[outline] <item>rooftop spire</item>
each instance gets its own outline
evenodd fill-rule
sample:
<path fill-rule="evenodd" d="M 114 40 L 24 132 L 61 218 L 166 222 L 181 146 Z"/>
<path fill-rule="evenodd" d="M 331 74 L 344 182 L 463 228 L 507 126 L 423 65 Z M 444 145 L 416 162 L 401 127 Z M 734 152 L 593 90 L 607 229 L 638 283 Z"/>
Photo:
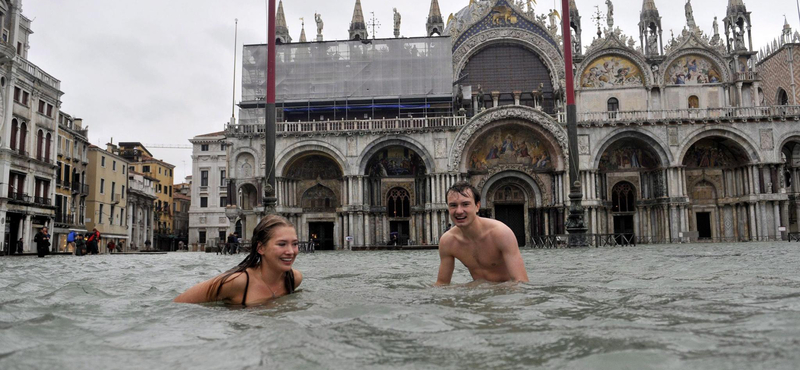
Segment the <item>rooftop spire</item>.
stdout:
<path fill-rule="evenodd" d="M 289 32 L 282 3 L 282 0 L 279 2 L 275 21 L 276 27 L 276 40 L 280 43 L 290 43 L 292 40 L 289 34 Z"/>
<path fill-rule="evenodd" d="M 444 21 L 439 7 L 438 0 L 431 0 L 431 3 L 429 13 L 426 24 L 426 28 L 428 36 L 432 36 L 434 34 L 441 35 L 443 31 L 444 27 Z"/>
<path fill-rule="evenodd" d="M 654 0 L 644 0 L 643 3 L 642 12 L 649 11 L 658 11 L 656 6 Z"/>
<path fill-rule="evenodd" d="M 302 26 L 300 38 L 299 42 L 303 43 L 307 42 L 307 40 L 304 27 L 304 20 L 305 19 L 301 18 L 301 28 Z"/>
<path fill-rule="evenodd" d="M 350 40 L 366 40 L 368 37 L 365 20 L 364 19 L 363 12 L 360 0 L 356 0 L 352 20 L 350 26 L 349 32 L 350 36 Z"/>

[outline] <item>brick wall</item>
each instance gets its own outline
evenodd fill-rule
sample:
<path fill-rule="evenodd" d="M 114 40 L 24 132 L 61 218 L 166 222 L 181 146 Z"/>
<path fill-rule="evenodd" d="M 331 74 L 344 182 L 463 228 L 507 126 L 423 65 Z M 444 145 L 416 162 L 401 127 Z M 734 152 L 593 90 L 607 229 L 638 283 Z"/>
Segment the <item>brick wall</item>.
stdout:
<path fill-rule="evenodd" d="M 794 78 L 797 92 L 796 101 L 800 102 L 800 44 L 787 44 L 776 53 L 764 61 L 758 66 L 762 80 L 762 90 L 765 96 L 765 105 L 775 105 L 779 88 L 784 89 L 789 97 L 789 103 L 793 105 L 790 68 L 789 63 L 789 47 L 793 47 L 793 57 L 794 61 L 793 66 Z"/>

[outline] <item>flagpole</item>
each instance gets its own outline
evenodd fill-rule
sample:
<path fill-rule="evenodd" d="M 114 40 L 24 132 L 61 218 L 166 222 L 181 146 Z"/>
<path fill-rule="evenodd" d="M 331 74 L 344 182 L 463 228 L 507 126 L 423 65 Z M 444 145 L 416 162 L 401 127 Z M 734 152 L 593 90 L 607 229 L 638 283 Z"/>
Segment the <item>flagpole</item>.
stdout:
<path fill-rule="evenodd" d="M 570 191 L 569 196 L 570 201 L 569 214 L 566 225 L 567 230 L 569 234 L 568 243 L 570 247 L 584 247 L 588 245 L 586 236 L 587 228 L 584 221 L 584 211 L 581 203 L 582 197 L 582 188 L 579 176 L 579 157 L 577 139 L 577 117 L 574 96 L 574 80 L 571 35 L 569 0 L 562 0 L 562 27 L 565 68 L 566 111 L 568 142 Z"/>
<path fill-rule="evenodd" d="M 265 130 L 266 138 L 265 161 L 265 181 L 263 202 L 265 214 L 274 214 L 277 201 L 275 194 L 275 157 L 276 121 L 275 92 L 275 72 L 276 68 L 275 64 L 276 56 L 276 29 L 275 25 L 276 9 L 275 0 L 268 0 L 268 5 L 267 46 L 268 50 L 267 65 L 267 81 L 265 103 Z"/>

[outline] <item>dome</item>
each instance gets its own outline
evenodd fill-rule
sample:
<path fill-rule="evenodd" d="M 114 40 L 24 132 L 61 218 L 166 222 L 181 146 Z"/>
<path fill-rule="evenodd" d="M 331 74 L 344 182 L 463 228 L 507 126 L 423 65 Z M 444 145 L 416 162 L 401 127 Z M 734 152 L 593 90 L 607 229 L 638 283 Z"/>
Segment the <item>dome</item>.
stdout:
<path fill-rule="evenodd" d="M 450 35 L 453 26 L 457 24 L 461 27 L 471 24 L 475 21 L 472 16 L 474 12 L 473 9 L 478 9 L 478 14 L 482 14 L 485 9 L 493 4 L 496 1 L 490 0 L 476 0 L 476 1 L 463 8 L 453 15 L 453 20 L 448 19 L 443 35 Z"/>

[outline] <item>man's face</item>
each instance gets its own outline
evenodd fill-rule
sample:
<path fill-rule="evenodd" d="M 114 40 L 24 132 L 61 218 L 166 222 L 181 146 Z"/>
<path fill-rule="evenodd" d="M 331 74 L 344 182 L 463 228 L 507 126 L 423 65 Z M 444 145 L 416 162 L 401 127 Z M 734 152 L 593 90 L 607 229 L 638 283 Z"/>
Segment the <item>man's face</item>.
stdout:
<path fill-rule="evenodd" d="M 44 227 L 42 230 L 43 233 L 47 233 L 48 231 L 47 227 Z"/>
<path fill-rule="evenodd" d="M 463 194 L 453 191 L 449 192 L 447 195 L 447 203 L 450 216 L 455 226 L 460 227 L 464 227 L 470 225 L 477 217 L 477 213 L 480 207 L 479 203 L 476 204 L 471 190 L 467 189 Z"/>

